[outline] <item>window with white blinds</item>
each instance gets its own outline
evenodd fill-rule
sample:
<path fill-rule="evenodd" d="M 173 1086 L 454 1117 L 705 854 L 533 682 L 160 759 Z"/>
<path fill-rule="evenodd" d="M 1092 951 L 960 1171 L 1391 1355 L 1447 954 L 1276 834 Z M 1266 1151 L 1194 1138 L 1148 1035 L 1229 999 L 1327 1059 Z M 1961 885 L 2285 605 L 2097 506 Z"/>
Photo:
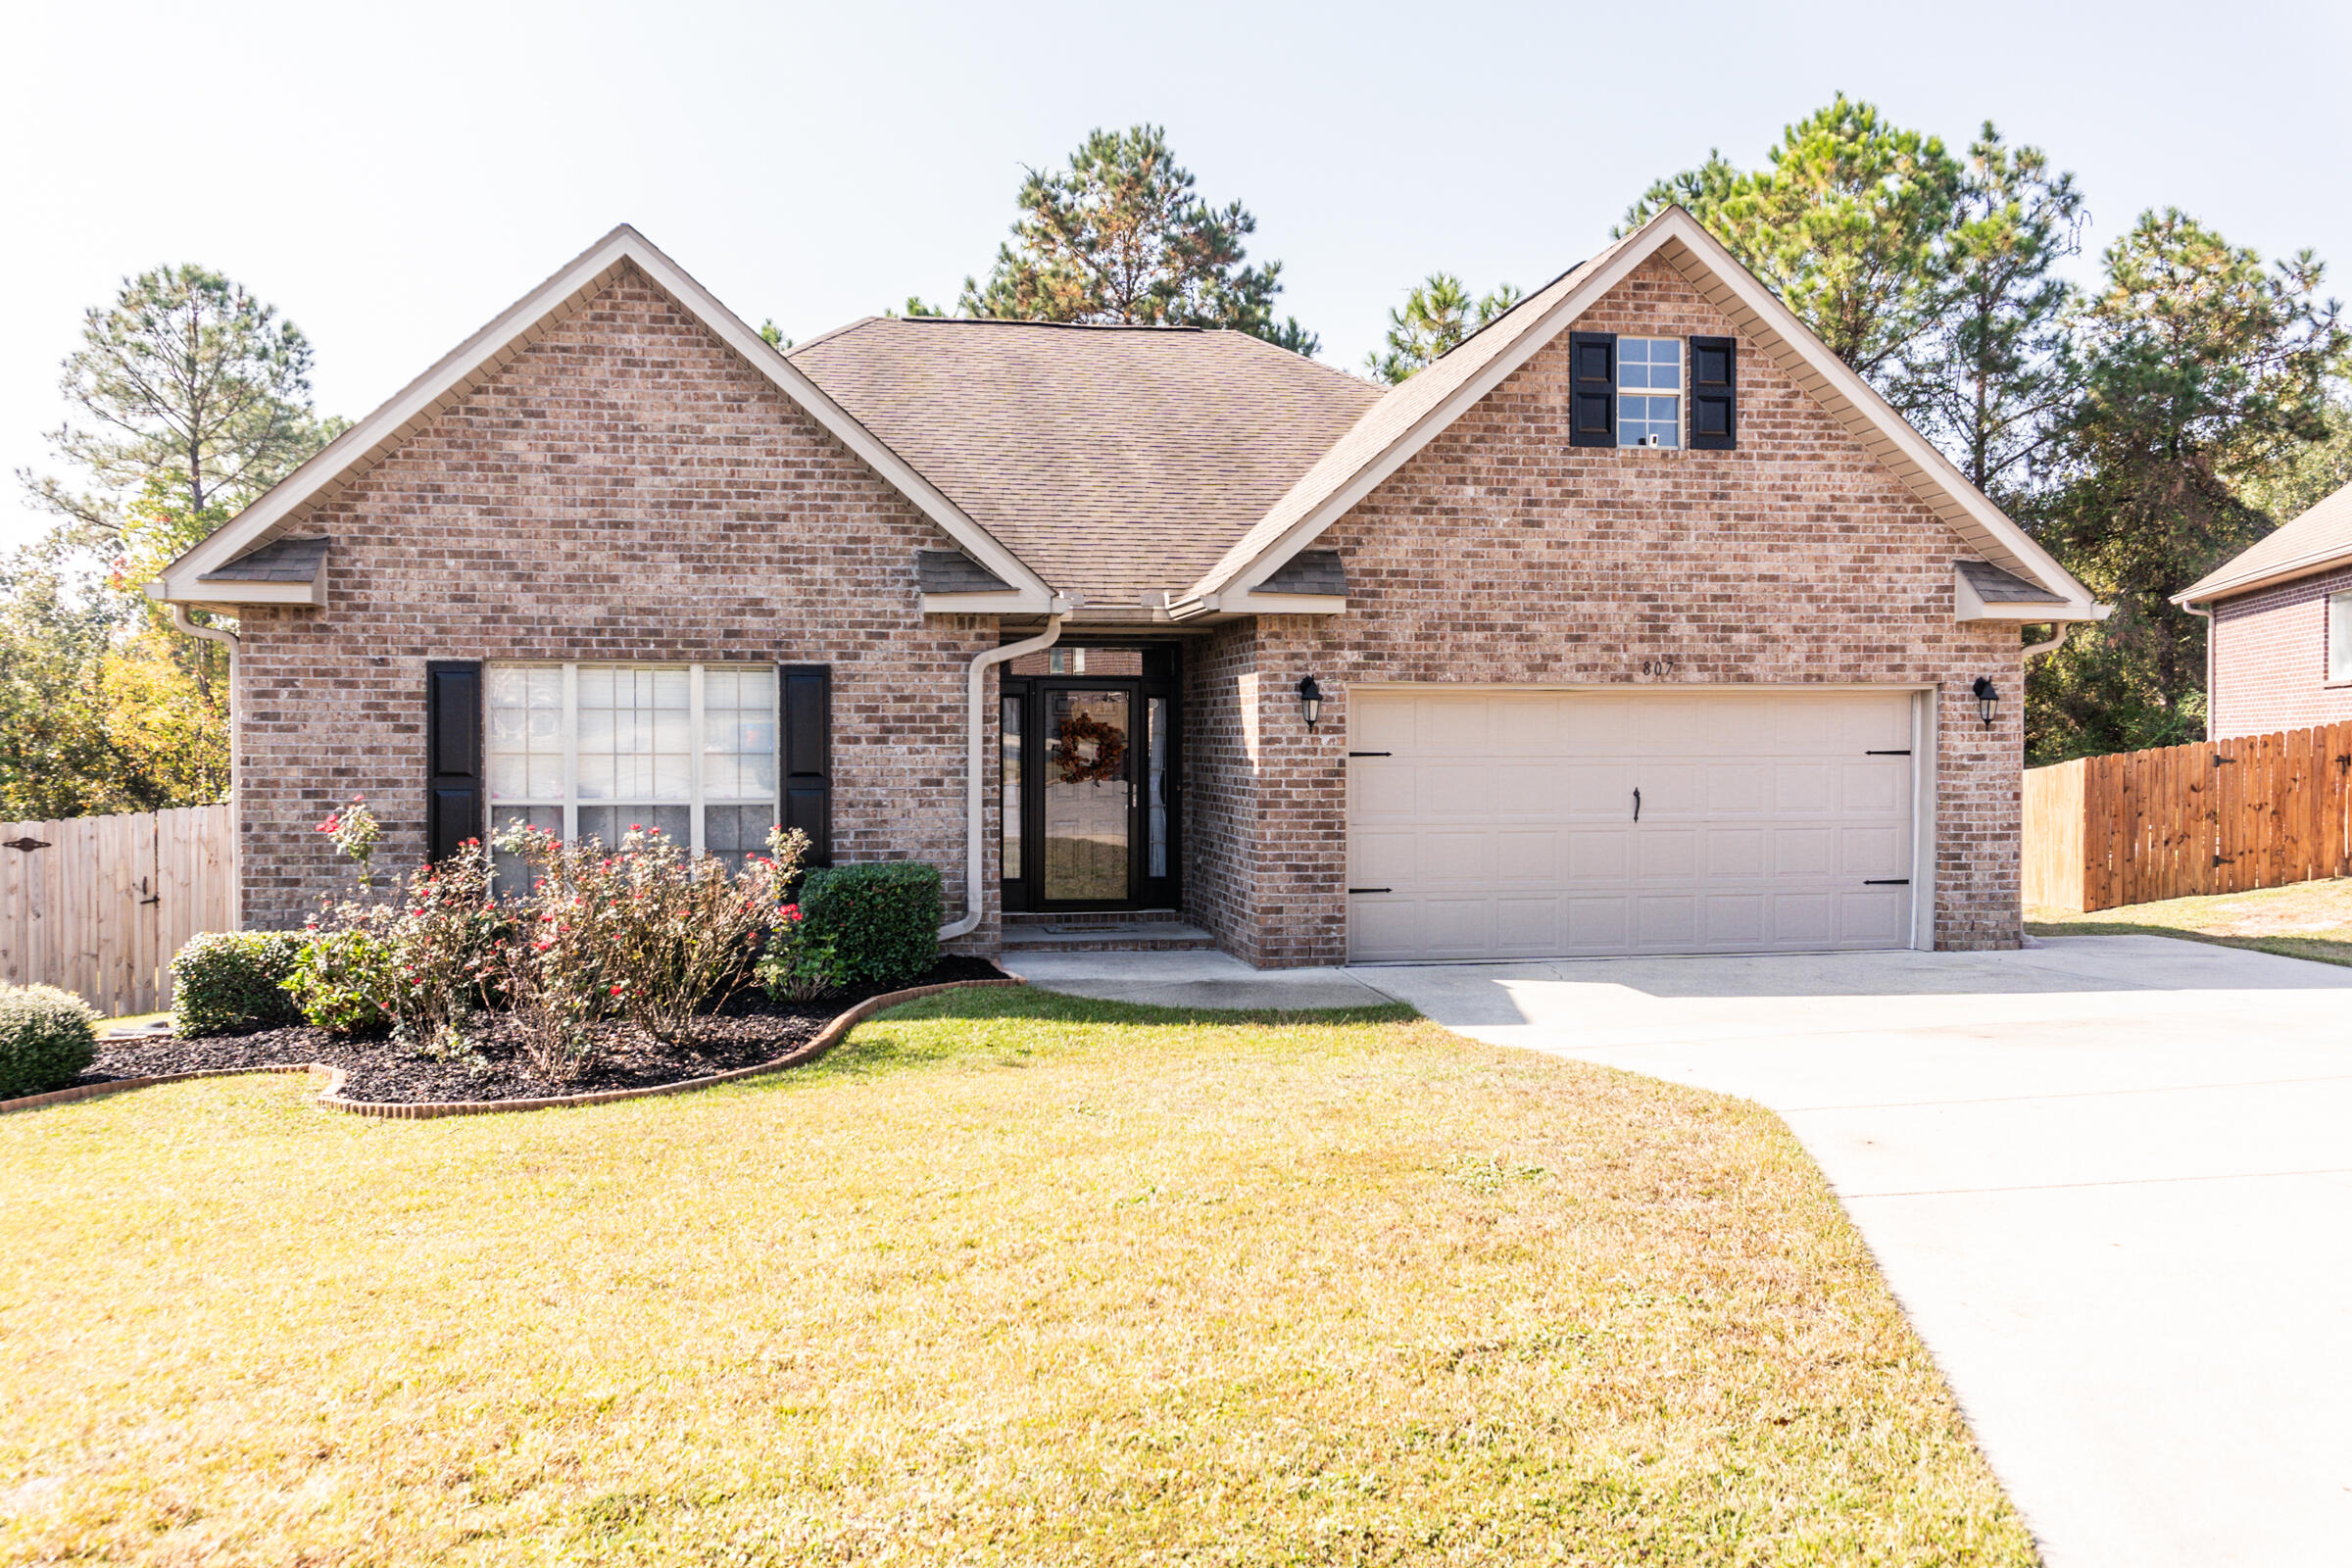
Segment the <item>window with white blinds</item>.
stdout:
<path fill-rule="evenodd" d="M 491 834 L 519 818 L 567 839 L 594 837 L 611 846 L 633 826 L 660 830 L 674 842 L 741 864 L 744 855 L 761 849 L 777 815 L 776 669 L 768 664 L 486 664 L 486 755 Z M 515 889 L 520 871 L 510 857 L 499 856 L 501 890 Z"/>

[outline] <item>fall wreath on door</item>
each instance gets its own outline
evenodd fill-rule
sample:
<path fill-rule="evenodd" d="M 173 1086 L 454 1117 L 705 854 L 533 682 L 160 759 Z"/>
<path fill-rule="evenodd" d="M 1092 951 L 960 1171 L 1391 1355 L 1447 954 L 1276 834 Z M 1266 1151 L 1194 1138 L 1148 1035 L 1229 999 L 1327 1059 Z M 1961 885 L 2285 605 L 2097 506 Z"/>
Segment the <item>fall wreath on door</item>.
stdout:
<path fill-rule="evenodd" d="M 1124 731 L 1080 710 L 1071 710 L 1060 719 L 1052 756 L 1064 783 L 1098 783 L 1122 778 L 1127 741 Z"/>

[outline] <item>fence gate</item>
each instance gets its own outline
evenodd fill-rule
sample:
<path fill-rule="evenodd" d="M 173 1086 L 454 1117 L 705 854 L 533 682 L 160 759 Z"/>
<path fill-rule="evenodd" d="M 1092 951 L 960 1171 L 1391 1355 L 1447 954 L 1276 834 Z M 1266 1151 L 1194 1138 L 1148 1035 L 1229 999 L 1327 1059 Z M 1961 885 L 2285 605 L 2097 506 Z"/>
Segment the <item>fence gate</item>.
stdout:
<path fill-rule="evenodd" d="M 170 960 L 192 935 L 234 929 L 233 828 L 227 804 L 138 814 L 0 823 L 0 978 L 13 983 L 42 983 L 79 994 L 101 1016 L 163 1010 L 171 1005 Z"/>

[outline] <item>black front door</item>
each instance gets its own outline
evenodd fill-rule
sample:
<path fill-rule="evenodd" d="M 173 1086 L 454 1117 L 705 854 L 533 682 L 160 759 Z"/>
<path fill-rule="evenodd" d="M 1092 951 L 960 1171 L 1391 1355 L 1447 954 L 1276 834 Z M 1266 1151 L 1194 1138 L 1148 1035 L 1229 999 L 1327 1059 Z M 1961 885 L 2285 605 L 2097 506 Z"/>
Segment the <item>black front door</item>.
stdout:
<path fill-rule="evenodd" d="M 1054 673 L 1006 677 L 1004 688 L 1001 826 L 1004 907 L 1009 910 L 1169 908 L 1176 907 L 1174 648 L 1145 650 L 1091 647 L 1069 651 L 1047 666 Z"/>

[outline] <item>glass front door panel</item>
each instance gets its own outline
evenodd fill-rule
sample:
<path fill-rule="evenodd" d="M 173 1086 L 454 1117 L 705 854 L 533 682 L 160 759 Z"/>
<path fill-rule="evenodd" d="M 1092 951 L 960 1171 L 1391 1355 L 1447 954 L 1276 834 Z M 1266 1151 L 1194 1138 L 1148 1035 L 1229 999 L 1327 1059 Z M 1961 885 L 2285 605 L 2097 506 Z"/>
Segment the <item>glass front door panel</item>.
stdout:
<path fill-rule="evenodd" d="M 1044 896 L 1049 901 L 1121 901 L 1130 898 L 1130 826 L 1134 770 L 1130 693 L 1119 690 L 1060 690 L 1045 695 Z"/>

